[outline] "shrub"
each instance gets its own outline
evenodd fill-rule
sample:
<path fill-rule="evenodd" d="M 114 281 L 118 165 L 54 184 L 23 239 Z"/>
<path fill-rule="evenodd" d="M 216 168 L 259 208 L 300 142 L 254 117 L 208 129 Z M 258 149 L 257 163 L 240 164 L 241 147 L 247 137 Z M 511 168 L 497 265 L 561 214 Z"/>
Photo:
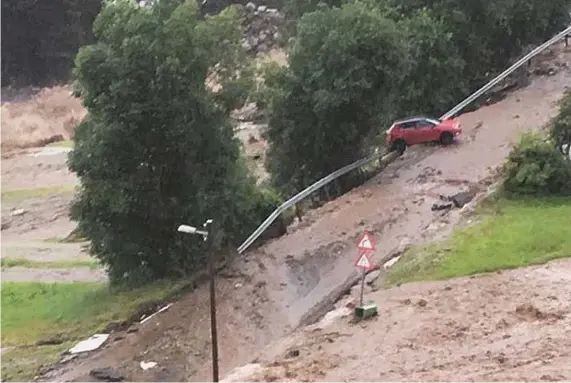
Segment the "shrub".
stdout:
<path fill-rule="evenodd" d="M 556 146 L 561 152 L 567 160 L 571 161 L 571 157 L 570 153 L 571 149 L 571 90 L 568 90 L 560 101 L 559 104 L 559 111 L 555 118 L 554 117 L 550 124 L 550 136 Z"/>
<path fill-rule="evenodd" d="M 525 134 L 516 146 L 512 149 L 504 166 L 505 179 L 503 184 L 505 192 L 515 195 L 571 195 L 571 165 L 566 161 L 558 150 L 539 136 L 534 134 Z"/>

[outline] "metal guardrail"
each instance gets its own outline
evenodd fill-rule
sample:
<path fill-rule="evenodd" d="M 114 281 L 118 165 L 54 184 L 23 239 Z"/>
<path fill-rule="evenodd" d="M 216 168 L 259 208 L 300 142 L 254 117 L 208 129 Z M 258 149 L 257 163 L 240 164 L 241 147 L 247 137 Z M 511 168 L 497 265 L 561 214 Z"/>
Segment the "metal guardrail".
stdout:
<path fill-rule="evenodd" d="M 440 119 L 445 119 L 452 116 L 464 108 L 483 94 L 499 83 L 529 60 L 537 55 L 556 42 L 564 38 L 567 34 L 571 33 L 571 26 L 536 48 L 526 55 L 488 83 L 475 92 L 449 111 L 443 115 Z"/>
<path fill-rule="evenodd" d="M 332 181 L 347 173 L 381 157 L 381 161 L 389 161 L 397 157 L 396 152 L 389 152 L 388 154 L 382 155 L 387 152 L 378 153 L 357 161 L 342 168 L 317 181 L 279 206 L 238 248 L 238 253 L 241 254 L 275 221 L 280 214 L 302 200 Z"/>
<path fill-rule="evenodd" d="M 398 156 L 395 152 L 375 154 L 357 161 L 342 168 L 317 181 L 279 206 L 237 249 L 240 255 L 251 246 L 259 237 L 279 216 L 283 212 L 332 181 L 351 171 L 369 163 L 382 156 L 381 161 L 389 162 Z M 571 26 L 570 26 L 526 55 L 506 70 L 463 101 L 442 116 L 440 119 L 449 118 L 464 108 L 520 67 L 530 59 L 537 55 L 550 46 L 561 39 L 567 34 L 571 33 Z"/>

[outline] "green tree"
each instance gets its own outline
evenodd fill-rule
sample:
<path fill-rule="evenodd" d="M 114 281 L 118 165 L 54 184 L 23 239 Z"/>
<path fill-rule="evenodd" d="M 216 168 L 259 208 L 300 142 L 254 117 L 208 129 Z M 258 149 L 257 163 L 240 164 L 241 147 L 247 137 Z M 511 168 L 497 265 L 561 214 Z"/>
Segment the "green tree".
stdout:
<path fill-rule="evenodd" d="M 238 17 L 232 7 L 213 17 L 201 18 L 194 0 L 185 1 L 161 0 L 144 7 L 130 0 L 116 0 L 106 3 L 93 27 L 98 43 L 81 49 L 76 59 L 75 80 L 89 114 L 76 130 L 74 150 L 70 153 L 69 164 L 81 181 L 81 191 L 72 208 L 72 218 L 78 221 L 79 230 L 91 240 L 91 253 L 107 266 L 112 282 L 138 282 L 150 279 L 183 275 L 194 271 L 204 260 L 205 249 L 201 239 L 181 235 L 175 231 L 180 223 L 201 224 L 206 218 L 213 218 L 218 227 L 215 244 L 219 247 L 240 240 L 271 211 L 276 201 L 259 192 L 244 165 L 229 117 L 230 104 L 236 103 L 223 90 L 215 92 L 206 86 L 207 78 L 214 78 L 223 84 L 231 84 L 243 68 Z"/>
<path fill-rule="evenodd" d="M 432 17 L 442 23 L 465 63 L 463 77 L 470 80 L 470 90 L 479 86 L 487 79 L 506 67 L 516 56 L 520 55 L 525 47 L 542 42 L 551 37 L 569 24 L 569 0 L 555 0 L 547 2 L 543 0 L 473 0 L 467 1 L 445 0 L 368 0 L 391 10 L 393 17 L 401 18 L 415 16 L 420 8 L 428 11 Z"/>
<path fill-rule="evenodd" d="M 297 33 L 295 31 L 297 23 L 303 15 L 320 9 L 324 10 L 330 7 L 339 7 L 346 1 L 340 0 L 285 0 L 284 3 L 283 10 L 286 20 L 286 31 L 288 35 L 293 36 Z"/>
<path fill-rule="evenodd" d="M 297 27 L 298 32 L 288 58 L 289 68 L 275 68 L 266 75 L 266 84 L 270 89 L 268 138 L 270 142 L 268 157 L 268 166 L 277 185 L 297 189 L 361 157 L 367 140 L 377 135 L 381 122 L 389 120 L 398 98 L 398 89 L 409 68 L 408 54 L 405 36 L 398 28 L 396 23 L 386 18 L 379 12 L 372 12 L 360 3 L 355 3 L 336 8 L 316 11 L 303 16 Z"/>
<path fill-rule="evenodd" d="M 566 161 L 558 150 L 540 136 L 528 133 L 523 136 L 520 141 L 511 151 L 504 166 L 505 181 L 503 185 L 506 192 L 510 194 L 521 195 L 571 195 L 571 165 Z"/>
<path fill-rule="evenodd" d="M 571 90 L 568 90 L 560 101 L 558 114 L 556 116 L 551 122 L 550 127 L 550 135 L 555 145 L 561 152 L 567 160 L 571 160 L 570 152 L 571 150 Z"/>
<path fill-rule="evenodd" d="M 408 48 L 412 64 L 410 70 L 406 75 L 403 82 L 403 87 L 398 91 L 403 95 L 399 107 L 399 115 L 403 116 L 421 114 L 438 116 L 448 109 L 454 106 L 467 92 L 468 82 L 463 75 L 466 64 L 453 40 L 453 34 L 449 32 L 443 22 L 439 21 L 426 10 L 420 10 L 409 17 L 400 19 L 399 24 L 407 31 L 408 43 Z"/>

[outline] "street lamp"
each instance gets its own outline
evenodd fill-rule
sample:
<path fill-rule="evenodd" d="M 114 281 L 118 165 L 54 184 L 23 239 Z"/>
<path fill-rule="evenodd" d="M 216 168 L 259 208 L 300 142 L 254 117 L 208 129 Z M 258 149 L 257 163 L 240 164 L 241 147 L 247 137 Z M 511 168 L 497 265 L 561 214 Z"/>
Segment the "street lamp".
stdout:
<path fill-rule="evenodd" d="M 215 291 L 215 285 L 214 256 L 212 252 L 208 257 L 208 268 L 210 276 L 210 307 L 211 329 L 212 357 L 212 362 L 213 382 L 219 382 L 218 361 L 218 352 L 217 331 L 216 314 Z M 213 219 L 209 219 L 204 222 L 203 226 L 204 230 L 200 230 L 195 227 L 187 225 L 180 225 L 178 228 L 178 232 L 190 234 L 202 235 L 204 241 L 208 241 L 209 233 L 206 229 L 209 225 L 213 223 Z"/>

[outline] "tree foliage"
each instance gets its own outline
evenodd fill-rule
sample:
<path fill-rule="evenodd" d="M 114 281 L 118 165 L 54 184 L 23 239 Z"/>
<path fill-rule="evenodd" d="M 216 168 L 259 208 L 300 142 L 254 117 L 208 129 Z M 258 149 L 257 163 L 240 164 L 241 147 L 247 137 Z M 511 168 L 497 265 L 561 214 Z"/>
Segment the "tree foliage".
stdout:
<path fill-rule="evenodd" d="M 347 1 L 339 0 L 284 0 L 283 10 L 286 20 L 286 34 L 293 37 L 296 33 L 296 26 L 298 21 L 304 14 L 312 12 L 319 9 L 324 10 L 333 7 L 339 7 Z"/>
<path fill-rule="evenodd" d="M 554 0 L 547 2 L 543 0 L 472 0 L 468 1 L 446 0 L 377 0 L 382 6 L 391 8 L 393 17 L 407 18 L 417 14 L 419 9 L 423 9 L 444 26 L 465 65 L 461 76 L 469 81 L 469 90 L 479 87 L 484 81 L 503 69 L 528 46 L 540 43 L 551 37 L 569 24 L 569 0 Z M 436 55 L 436 61 L 442 58 Z"/>
<path fill-rule="evenodd" d="M 503 185 L 506 193 L 520 195 L 571 195 L 571 166 L 555 147 L 538 135 L 532 134 L 525 134 L 510 153 L 504 167 L 505 179 Z"/>
<path fill-rule="evenodd" d="M 195 1 L 160 0 L 144 7 L 130 0 L 116 0 L 107 2 L 93 26 L 98 43 L 81 49 L 76 59 L 75 80 L 89 114 L 76 130 L 74 150 L 70 153 L 69 166 L 81 179 L 81 191 L 72 208 L 72 216 L 91 242 L 91 251 L 108 269 L 112 281 L 135 281 L 181 275 L 194 271 L 203 262 L 206 250 L 200 238 L 183 236 L 175 230 L 181 222 L 199 226 L 206 218 L 213 218 L 217 227 L 215 244 L 219 247 L 240 240 L 271 211 L 276 201 L 275 196 L 259 192 L 244 165 L 229 117 L 229 104 L 233 100 L 224 95 L 224 89 L 216 93 L 206 87 L 207 78 L 213 75 L 222 83 L 229 84 L 243 68 L 239 27 L 235 11 L 231 7 L 215 17 L 200 19 Z"/>
<path fill-rule="evenodd" d="M 373 136 L 380 122 L 380 116 L 388 116 L 394 109 L 399 86 L 410 65 L 404 34 L 398 30 L 397 24 L 378 13 L 371 12 L 360 3 L 344 5 L 340 8 L 321 10 L 304 15 L 298 25 L 298 33 L 288 58 L 289 67 L 275 68 L 266 75 L 266 84 L 270 89 L 270 114 L 267 135 L 271 143 L 268 164 L 277 184 L 283 187 L 299 188 L 361 157 L 364 140 Z"/>
<path fill-rule="evenodd" d="M 269 167 L 278 186 L 297 189 L 361 157 L 367 150 L 367 143 L 378 142 L 373 137 L 383 132 L 392 118 L 415 114 L 428 114 L 437 117 L 501 70 L 531 44 L 542 42 L 569 23 L 568 0 L 555 0 L 547 4 L 544 0 L 366 0 L 317 2 L 312 0 L 291 0 L 288 6 L 296 8 L 297 13 L 308 12 L 299 18 L 289 56 L 289 68 L 272 69 L 266 77 L 265 101 L 270 111 L 268 137 L 270 142 Z"/>
<path fill-rule="evenodd" d="M 418 11 L 409 17 L 400 20 L 399 24 L 407 33 L 408 50 L 412 64 L 403 81 L 403 87 L 398 90 L 402 97 L 397 109 L 400 116 L 413 115 L 429 115 L 438 116 L 453 105 L 467 93 L 469 83 L 463 74 L 466 64 L 453 40 L 453 34 L 448 31 L 445 24 L 432 16 L 430 12 L 424 11 Z"/>
<path fill-rule="evenodd" d="M 2 5 L 1 29 L 2 35 L 2 85 L 42 85 L 55 81 L 65 81 L 69 79 L 73 63 L 74 57 L 80 46 L 93 43 L 92 24 L 99 11 L 102 4 L 101 0 L 53 0 L 49 1 L 27 0 L 3 0 Z"/>
<path fill-rule="evenodd" d="M 571 160 L 570 150 L 571 152 L 571 90 L 568 90 L 560 101 L 558 114 L 556 116 L 550 123 L 550 136 L 558 150 L 562 153 L 567 160 Z"/>

